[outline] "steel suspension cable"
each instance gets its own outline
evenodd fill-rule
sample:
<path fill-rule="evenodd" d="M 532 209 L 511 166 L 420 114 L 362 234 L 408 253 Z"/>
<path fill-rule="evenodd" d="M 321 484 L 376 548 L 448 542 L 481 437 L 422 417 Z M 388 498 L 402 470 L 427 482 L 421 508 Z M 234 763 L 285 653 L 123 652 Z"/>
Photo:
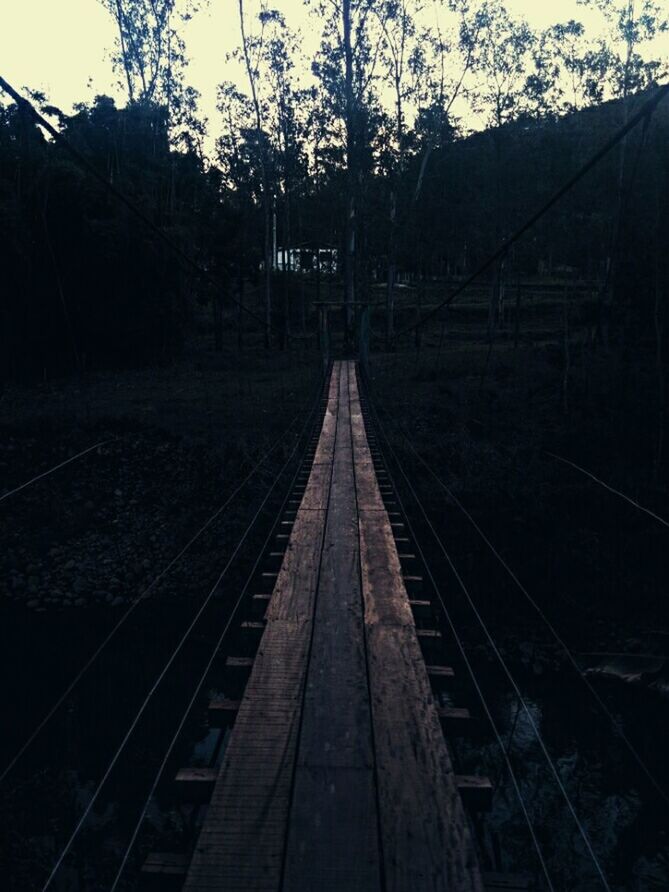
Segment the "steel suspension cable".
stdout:
<path fill-rule="evenodd" d="M 46 892 L 75 841 L 103 788 L 155 693 L 194 629 L 197 623 L 214 596 L 220 584 L 246 540 L 285 470 L 289 465 L 296 450 L 296 445 L 272 483 L 242 535 L 235 546 L 223 569 L 163 667 L 141 704 L 130 724 L 105 771 L 74 828 L 66 844 L 60 853 L 45 883 L 42 887 L 42 892 Z"/>
<path fill-rule="evenodd" d="M 402 427 L 397 425 L 408 447 L 420 463 L 465 516 L 519 590 L 534 609 L 566 656 L 568 660 L 610 722 L 612 727 L 652 785 L 665 801 L 669 804 L 669 797 L 650 770 L 637 750 L 624 732 L 607 706 L 594 687 L 581 670 L 576 659 L 571 650 L 543 610 L 493 544 L 472 515 L 451 489 L 420 454 Z M 388 412 L 384 409 L 386 417 L 390 417 Z"/>
<path fill-rule="evenodd" d="M 510 759 L 510 754 L 505 745 L 500 731 L 476 675 L 462 640 L 444 600 L 409 518 L 389 467 L 387 465 L 389 476 L 393 485 L 394 495 L 404 516 L 404 520 L 431 584 L 439 600 L 443 612 L 478 696 L 497 743 L 501 751 L 533 843 L 535 851 L 550 892 L 554 892 L 554 886 L 526 804 L 520 786 L 517 776 Z M 377 426 L 388 446 L 389 442 L 377 416 Z M 374 407 L 370 400 L 372 411 L 376 415 Z"/>
<path fill-rule="evenodd" d="M 196 687 L 179 722 L 161 762 L 123 855 L 122 860 L 109 892 L 115 892 L 120 881 L 148 810 L 162 776 L 190 713 L 199 695 L 227 633 L 246 595 L 269 544 L 276 528 L 275 523 L 270 530 L 259 552 L 255 562 L 237 599 L 230 615 L 214 647 L 197 683 Z M 277 514 L 277 518 L 284 512 L 291 491 L 298 476 L 300 466 L 298 465 L 280 509 Z M 300 440 L 312 419 L 317 403 L 315 404 L 300 433 Z M 291 455 L 296 451 L 297 443 Z"/>
<path fill-rule="evenodd" d="M 0 774 L 0 784 L 4 780 L 68 697 L 135 610 L 141 601 L 145 599 L 156 586 L 229 505 L 275 450 L 279 447 L 302 414 L 301 409 L 273 445 L 261 458 L 218 508 L 153 580 L 130 604 L 95 650 L 47 712 Z"/>
<path fill-rule="evenodd" d="M 23 490 L 32 484 L 42 479 L 63 467 L 86 455 L 95 449 L 103 446 L 119 438 L 113 437 L 95 444 L 63 461 L 58 464 L 34 477 L 15 488 L 6 492 L 0 496 L 0 502 L 17 493 Z"/>
<path fill-rule="evenodd" d="M 507 253 L 510 247 L 518 241 L 584 177 L 632 130 L 643 120 L 648 120 L 659 104 L 669 93 L 669 83 L 658 87 L 655 94 L 643 104 L 624 126 L 614 133 L 596 153 L 574 174 L 533 214 L 510 236 L 502 241 L 496 250 L 445 299 L 430 310 L 418 320 L 398 331 L 396 337 L 399 337 L 423 325 L 450 304 L 470 286 L 474 281 Z"/>
<path fill-rule="evenodd" d="M 221 282 L 184 250 L 159 226 L 153 220 L 96 168 L 94 164 L 82 153 L 58 130 L 26 99 L 0 75 L 0 88 L 21 108 L 25 109 L 36 122 L 41 127 L 59 144 L 63 146 L 76 162 L 92 176 L 146 226 L 188 266 L 199 275 L 217 288 L 221 288 Z M 268 328 L 283 337 L 283 330 L 257 314 L 236 298 L 228 290 L 227 297 L 236 307 L 261 324 L 264 329 Z M 290 335 L 297 340 L 307 340 L 312 336 Z"/>
<path fill-rule="evenodd" d="M 631 505 L 649 516 L 664 526 L 669 528 L 669 522 L 651 510 L 645 507 L 629 496 L 613 487 L 594 475 L 593 473 L 581 467 L 575 463 L 554 453 L 546 451 L 546 455 L 573 468 L 586 476 L 601 486 L 608 491 L 618 496 Z"/>
<path fill-rule="evenodd" d="M 501 667 L 519 699 L 536 739 L 568 808 L 604 888 L 611 892 L 608 882 L 585 829 L 575 809 L 555 764 L 547 748 L 537 725 L 517 683 L 465 584 L 422 504 L 383 428 L 377 413 L 375 412 L 378 424 L 390 452 L 412 496 L 435 540 L 444 556 L 479 623 Z"/>

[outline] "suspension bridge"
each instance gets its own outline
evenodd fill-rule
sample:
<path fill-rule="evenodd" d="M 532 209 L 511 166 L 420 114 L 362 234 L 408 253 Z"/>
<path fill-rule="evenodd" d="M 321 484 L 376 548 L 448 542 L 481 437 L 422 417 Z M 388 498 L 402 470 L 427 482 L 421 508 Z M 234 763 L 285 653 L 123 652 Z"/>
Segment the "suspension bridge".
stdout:
<path fill-rule="evenodd" d="M 429 646 L 437 630 L 415 626 L 414 611 L 430 611 L 428 602 L 410 599 L 407 588 L 420 581 L 409 573 L 413 556 L 400 550 L 406 541 L 398 512 L 392 509 L 391 489 L 378 469 L 365 431 L 354 362 L 335 362 L 331 372 L 324 418 L 311 466 L 301 476 L 284 527 L 279 570 L 265 575 L 274 585 L 267 597 L 256 595 L 263 618 L 256 626 L 260 639 L 241 703 L 212 702 L 211 712 L 235 711 L 234 726 L 220 770 L 179 774 L 181 784 L 211 786 L 210 806 L 185 878 L 185 890 L 430 889 L 481 890 L 482 883 L 463 800 L 482 805 L 490 790 L 486 778 L 457 777 L 453 770 L 440 722 L 458 724 L 468 719 L 466 709 L 439 710 L 431 693 L 430 672 L 440 680 L 448 673 L 447 667 L 426 665 L 420 641 Z"/>
<path fill-rule="evenodd" d="M 555 888 L 533 820 L 492 711 L 483 694 L 448 609 L 448 596 L 436 584 L 391 474 L 392 463 L 422 512 L 422 507 L 385 431 L 356 361 L 342 358 L 327 366 L 324 390 L 288 425 L 295 443 L 217 579 L 155 680 L 49 869 L 42 889 L 58 888 L 60 873 L 151 700 L 211 604 L 219 586 L 279 483 L 285 494 L 282 506 L 211 650 L 161 761 L 110 885 L 113 892 L 137 873 L 152 888 L 194 890 L 382 890 L 386 892 Z M 480 733 L 483 718 L 499 745 L 535 850 L 527 856 L 538 868 L 539 881 L 492 871 L 481 817 L 491 806 L 496 787 L 487 776 L 459 773 L 452 742 Z M 171 851 L 152 851 L 136 865 L 137 841 L 160 783 L 170 783 L 175 798 L 194 807 L 198 815 L 189 843 Z M 525 700 L 430 520 L 424 517 L 511 682 L 591 864 L 594 888 L 610 889 L 603 868 Z M 409 334 L 436 316 L 478 276 L 505 256 L 511 246 L 640 121 L 647 120 L 668 89 L 664 88 L 560 190 L 449 297 L 397 335 Z M 208 764 L 186 764 L 167 777 L 193 706 L 206 699 L 208 728 L 218 736 Z M 0 782 L 12 770 L 149 590 L 132 602 L 0 775 Z M 150 585 L 156 584 L 202 535 L 266 460 L 263 456 L 225 502 Z M 667 798 L 588 680 L 582 680 L 662 799 Z M 64 466 L 96 451 L 100 442 L 0 496 L 2 502 Z M 461 669 L 470 676 L 479 700 L 468 703 L 456 682 Z M 496 552 L 501 565 L 528 599 L 529 595 Z M 578 666 L 555 630 L 548 627 L 577 670 Z M 488 548 L 494 547 L 458 501 Z M 218 686 L 227 693 L 210 697 L 205 692 Z M 186 264 L 199 268 L 168 240 Z M 222 686 L 210 681 L 216 672 L 224 674 Z M 291 484 L 281 483 L 296 462 Z"/>

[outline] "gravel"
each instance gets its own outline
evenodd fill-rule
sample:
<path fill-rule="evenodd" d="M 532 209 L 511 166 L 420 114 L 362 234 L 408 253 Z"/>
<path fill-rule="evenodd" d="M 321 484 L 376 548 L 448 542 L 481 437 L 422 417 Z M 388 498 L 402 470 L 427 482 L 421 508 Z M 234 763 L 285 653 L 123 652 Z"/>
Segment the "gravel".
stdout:
<path fill-rule="evenodd" d="M 151 430 L 132 430 L 121 433 L 118 439 L 31 486 L 7 500 L 0 515 L 0 534 L 4 546 L 0 554 L 0 597 L 32 610 L 94 607 L 98 606 L 121 607 L 143 593 L 216 509 L 249 468 L 253 457 L 240 445 L 232 444 L 217 451 Z M 85 444 L 115 435 L 111 430 L 81 430 L 66 441 L 43 432 L 32 435 L 17 433 L 0 436 L 0 478 L 11 487 L 85 448 Z M 263 481 L 259 475 L 187 555 L 149 594 L 187 598 L 192 577 L 201 578 L 192 568 L 215 564 L 218 549 L 225 545 L 225 529 L 246 510 L 249 500 Z"/>

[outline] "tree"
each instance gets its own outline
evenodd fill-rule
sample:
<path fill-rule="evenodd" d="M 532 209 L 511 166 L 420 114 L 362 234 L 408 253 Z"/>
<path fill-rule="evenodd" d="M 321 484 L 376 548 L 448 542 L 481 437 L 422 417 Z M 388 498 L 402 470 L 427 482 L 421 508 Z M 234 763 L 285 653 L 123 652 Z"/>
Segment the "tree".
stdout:
<path fill-rule="evenodd" d="M 608 58 L 609 88 L 614 96 L 622 99 L 622 114 L 624 123 L 628 121 L 630 107 L 628 100 L 633 94 L 656 84 L 667 71 L 666 61 L 644 58 L 642 50 L 656 35 L 669 30 L 669 19 L 660 5 L 652 0 L 579 0 L 584 6 L 594 6 L 602 12 L 608 24 L 609 30 Z M 620 254 L 625 200 L 625 172 L 627 157 L 628 137 L 620 142 L 618 157 L 617 207 L 610 239 L 610 250 L 605 278 L 601 293 L 599 330 L 604 342 L 608 341 L 609 324 L 615 298 L 617 268 Z"/>
<path fill-rule="evenodd" d="M 283 17 L 278 16 L 271 23 L 272 27 L 265 43 L 264 66 L 272 97 L 270 105 L 271 127 L 274 137 L 275 172 L 278 190 L 283 200 L 283 246 L 288 249 L 292 243 L 292 224 L 291 205 L 294 191 L 306 172 L 306 161 L 302 146 L 304 134 L 304 120 L 300 119 L 299 110 L 303 104 L 308 102 L 311 94 L 308 90 L 296 91 L 293 82 L 294 58 L 299 50 L 299 35 L 288 28 Z M 290 328 L 290 311 L 288 291 L 290 276 L 290 252 L 285 250 L 283 255 L 286 266 L 281 274 L 285 284 L 286 304 L 284 308 L 284 319 L 287 336 Z M 304 299 L 302 305 L 302 328 L 304 333 L 306 325 Z"/>
<path fill-rule="evenodd" d="M 184 76 L 187 65 L 185 45 L 178 26 L 189 20 L 196 10 L 195 0 L 186 0 L 177 12 L 176 0 L 98 0 L 114 19 L 117 31 L 116 46 L 112 54 L 112 61 L 116 70 L 122 73 L 121 84 L 125 89 L 129 103 L 165 105 L 172 143 L 202 153 L 202 140 L 206 127 L 197 114 L 198 91 L 185 84 Z"/>
<path fill-rule="evenodd" d="M 420 55 L 418 47 L 411 46 L 416 34 L 415 15 L 420 12 L 421 4 L 403 0 L 389 0 L 374 10 L 383 35 L 381 58 L 384 66 L 386 81 L 393 90 L 395 114 L 394 127 L 394 156 L 391 163 L 389 206 L 389 232 L 387 260 L 386 327 L 386 347 L 390 348 L 394 335 L 394 292 L 396 268 L 398 196 L 404 172 L 405 152 L 405 104 L 414 96 L 410 85 L 407 81 L 407 72 L 413 59 L 413 71 L 420 71 Z"/>
<path fill-rule="evenodd" d="M 233 244 L 237 278 L 237 297 L 239 304 L 237 341 L 240 349 L 243 345 L 245 280 L 248 273 L 258 265 L 258 257 L 253 263 L 253 252 L 249 248 L 255 241 L 249 238 L 254 208 L 262 201 L 262 182 L 257 147 L 253 105 L 249 97 L 244 94 L 230 81 L 219 84 L 217 108 L 221 115 L 222 131 L 216 143 L 217 160 L 222 177 L 224 197 L 237 214 L 239 222 Z"/>
<path fill-rule="evenodd" d="M 667 73 L 667 59 L 646 58 L 644 54 L 647 46 L 658 34 L 666 32 L 669 28 L 669 16 L 664 5 L 651 0 L 579 0 L 580 5 L 598 8 L 604 16 L 608 26 L 607 48 L 609 56 L 608 76 L 609 88 L 613 96 L 625 99 L 632 94 L 657 84 Z"/>
<path fill-rule="evenodd" d="M 479 45 L 474 66 L 478 76 L 476 87 L 471 93 L 474 108 L 483 115 L 489 126 L 494 151 L 495 189 L 494 241 L 499 244 L 503 233 L 503 216 L 506 202 L 502 186 L 504 126 L 527 109 L 527 88 L 536 36 L 525 20 L 514 18 L 503 5 L 485 0 L 479 10 Z M 498 268 L 491 293 L 487 334 L 492 337 L 502 311 L 503 293 L 502 275 L 504 263 L 503 258 Z"/>
<path fill-rule="evenodd" d="M 259 67 L 264 48 L 265 30 L 266 25 L 281 14 L 275 11 L 270 11 L 263 7 L 258 15 L 260 30 L 258 35 L 248 35 L 246 26 L 244 7 L 244 0 L 238 0 L 239 18 L 241 38 L 241 52 L 249 83 L 255 117 L 256 146 L 260 164 L 262 183 L 262 202 L 264 226 L 263 240 L 264 244 L 265 319 L 265 345 L 269 348 L 271 341 L 272 319 L 272 275 L 273 263 L 271 236 L 271 206 L 270 183 L 268 171 L 269 161 L 269 143 L 267 135 L 264 131 L 264 110 L 259 91 Z"/>
<path fill-rule="evenodd" d="M 379 53 L 380 40 L 373 41 L 371 28 L 375 0 L 319 0 L 315 8 L 325 21 L 319 54 L 312 67 L 313 72 L 320 80 L 328 113 L 343 125 L 343 134 L 335 132 L 335 137 L 343 142 L 345 165 L 344 257 L 344 297 L 347 341 L 351 336 L 356 290 L 356 271 L 359 265 L 359 248 L 362 232 L 360 212 L 364 194 L 364 182 L 374 141 L 375 117 L 375 100 L 373 85 Z"/>
<path fill-rule="evenodd" d="M 541 35 L 534 54 L 535 70 L 534 77 L 537 81 L 530 80 L 530 94 L 534 93 L 534 106 L 539 113 L 558 114 L 573 113 L 583 107 L 603 100 L 606 80 L 610 64 L 610 53 L 605 41 L 589 38 L 582 23 L 574 19 L 548 27 Z M 536 82 L 540 89 L 533 88 Z"/>
<path fill-rule="evenodd" d="M 417 135 L 421 138 L 421 160 L 412 197 L 412 205 L 416 204 L 421 192 L 428 164 L 433 152 L 441 145 L 444 137 L 450 138 L 454 130 L 450 119 L 453 106 L 463 92 L 466 77 L 474 66 L 483 16 L 479 10 L 472 7 L 470 0 L 448 0 L 448 7 L 458 18 L 456 35 L 446 34 L 440 22 L 439 13 L 444 0 L 434 2 L 435 24 L 422 30 L 419 46 L 428 48 L 414 55 L 414 66 L 423 68 L 421 82 L 416 92 L 418 103 Z M 458 63 L 447 70 L 447 62 L 456 58 Z"/>

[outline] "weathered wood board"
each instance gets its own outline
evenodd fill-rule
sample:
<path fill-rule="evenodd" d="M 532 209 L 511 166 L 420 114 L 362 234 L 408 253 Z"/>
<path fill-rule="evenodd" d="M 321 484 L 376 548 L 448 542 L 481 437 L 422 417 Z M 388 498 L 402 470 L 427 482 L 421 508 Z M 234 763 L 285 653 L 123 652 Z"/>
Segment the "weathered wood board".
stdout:
<path fill-rule="evenodd" d="M 364 616 L 377 771 L 377 784 L 386 892 L 431 892 L 483 890 L 476 853 L 438 716 L 418 638 L 390 522 L 377 485 L 360 409 L 355 367 L 349 367 L 350 404 L 359 519 Z"/>
<path fill-rule="evenodd" d="M 315 610 L 314 626 L 288 835 L 283 889 L 287 892 L 313 892 L 380 888 L 380 865 L 370 706 L 362 615 L 356 493 L 353 467 L 349 403 L 349 379 L 346 371 L 341 376 L 338 420 L 327 520 Z"/>
<path fill-rule="evenodd" d="M 183 889 L 187 890 L 223 889 L 227 892 L 276 891 L 280 885 L 308 655 L 326 516 L 325 508 L 298 508 L 286 551 L 267 610 L 267 623 L 240 707 Z M 317 460 L 304 491 L 311 504 L 319 503 L 320 490 L 329 490 L 337 423 L 340 370 L 336 367 L 331 378 L 327 408 L 316 453 Z M 319 470 L 327 465 L 331 473 L 324 477 Z"/>
<path fill-rule="evenodd" d="M 382 892 L 478 892 L 482 887 L 476 856 L 422 655 L 390 521 L 381 496 L 361 414 L 355 363 L 334 363 L 325 415 L 313 463 L 266 612 L 266 625 L 187 876 L 184 889 L 229 892 Z"/>

